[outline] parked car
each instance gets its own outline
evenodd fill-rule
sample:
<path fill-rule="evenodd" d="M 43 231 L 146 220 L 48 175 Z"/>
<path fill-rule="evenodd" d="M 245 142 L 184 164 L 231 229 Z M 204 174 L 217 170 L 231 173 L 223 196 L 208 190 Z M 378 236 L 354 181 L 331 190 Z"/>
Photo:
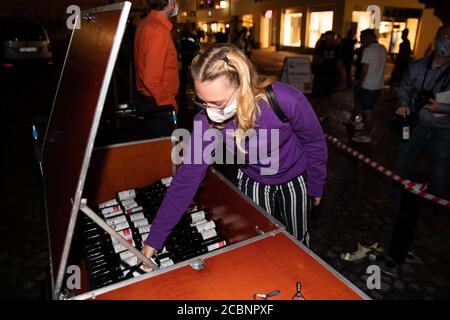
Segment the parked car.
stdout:
<path fill-rule="evenodd" d="M 16 64 L 28 61 L 35 61 L 44 62 L 48 64 L 53 64 L 52 58 L 53 56 L 50 46 L 50 41 L 45 27 L 40 23 L 34 20 L 16 19 L 0 19 L 0 60 L 3 67 L 12 67 Z"/>

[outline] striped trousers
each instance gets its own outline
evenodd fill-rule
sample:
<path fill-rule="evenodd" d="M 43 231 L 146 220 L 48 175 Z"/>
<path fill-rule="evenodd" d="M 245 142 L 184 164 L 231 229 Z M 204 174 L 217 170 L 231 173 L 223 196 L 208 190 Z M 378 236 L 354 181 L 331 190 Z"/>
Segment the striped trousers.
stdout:
<path fill-rule="evenodd" d="M 304 244 L 309 247 L 309 242 L 308 223 L 307 216 L 311 209 L 312 202 L 310 198 L 307 194 L 305 179 L 304 175 L 300 175 L 292 180 L 283 184 L 277 185 L 267 185 L 254 181 L 239 169 L 238 174 L 238 188 L 243 192 L 270 215 L 280 219 L 290 233 L 297 239 Z"/>

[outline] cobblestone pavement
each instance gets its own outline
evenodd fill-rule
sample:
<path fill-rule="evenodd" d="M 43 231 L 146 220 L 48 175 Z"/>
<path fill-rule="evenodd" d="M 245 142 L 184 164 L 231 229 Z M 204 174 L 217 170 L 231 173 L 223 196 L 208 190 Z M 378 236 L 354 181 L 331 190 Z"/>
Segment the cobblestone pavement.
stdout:
<path fill-rule="evenodd" d="M 404 264 L 401 268 L 399 279 L 382 276 L 381 290 L 368 290 L 366 284 L 366 269 L 370 262 L 366 259 L 359 262 L 348 262 L 340 259 L 340 253 L 356 250 L 357 242 L 368 246 L 376 242 L 388 246 L 397 212 L 391 197 L 392 182 L 365 164 L 356 161 L 329 143 L 329 171 L 323 204 L 313 217 L 313 224 L 311 228 L 312 240 L 311 248 L 321 257 L 374 299 L 450 299 L 450 271 L 449 267 L 450 257 L 450 237 L 447 231 L 450 224 L 450 218 L 448 210 L 431 215 L 423 214 L 419 223 L 419 227 L 415 235 L 413 250 L 424 261 L 423 265 Z M 393 105 L 377 105 L 375 125 L 377 129 L 372 144 L 365 147 L 349 144 L 371 158 L 389 168 L 394 169 L 398 140 L 387 129 Z M 325 131 L 342 140 L 347 141 L 346 131 L 341 123 L 351 108 L 351 92 L 346 91 L 337 94 L 335 100 L 339 102 L 329 110 L 330 124 L 324 127 Z"/>
<path fill-rule="evenodd" d="M 366 285 L 368 260 L 364 259 L 358 262 L 347 262 L 340 259 L 340 253 L 356 250 L 358 241 L 367 246 L 377 241 L 384 245 L 388 244 L 396 215 L 396 209 L 390 197 L 391 182 L 364 164 L 356 161 L 329 144 L 328 177 L 323 204 L 311 214 L 311 249 L 339 272 L 374 299 L 450 299 L 450 236 L 448 232 L 450 225 L 449 211 L 422 215 L 414 242 L 414 251 L 425 263 L 421 265 L 402 265 L 399 279 L 382 276 L 381 290 L 368 290 Z M 30 134 L 29 119 L 48 114 L 48 110 L 34 110 L 35 105 L 46 106 L 51 104 L 55 78 L 47 79 L 29 79 L 25 83 L 1 82 L 2 97 L 1 139 L 1 166 L 3 170 L 0 185 L 3 222 L 0 226 L 0 286 L 2 299 L 46 299 L 46 273 L 48 253 L 41 184 L 37 166 L 34 162 Z M 398 140 L 386 129 L 393 105 L 381 102 L 377 107 L 375 123 L 377 130 L 373 143 L 369 146 L 355 145 L 361 152 L 389 168 L 394 168 Z M 327 111 L 329 122 L 323 130 L 348 143 L 348 134 L 341 122 L 347 117 L 352 105 L 352 91 L 340 91 L 335 96 L 334 103 Z M 282 53 L 276 53 L 276 57 L 266 57 L 271 53 L 256 51 L 254 55 L 259 70 L 272 73 L 281 67 Z M 180 122 L 188 127 L 192 113 L 188 110 L 183 112 Z M 234 180 L 234 167 L 220 167 L 225 174 Z M 423 171 L 426 160 L 421 160 L 418 171 Z M 48 84 L 43 92 L 39 82 Z M 386 99 L 387 90 L 381 98 Z M 41 128 L 45 124 L 44 116 Z"/>

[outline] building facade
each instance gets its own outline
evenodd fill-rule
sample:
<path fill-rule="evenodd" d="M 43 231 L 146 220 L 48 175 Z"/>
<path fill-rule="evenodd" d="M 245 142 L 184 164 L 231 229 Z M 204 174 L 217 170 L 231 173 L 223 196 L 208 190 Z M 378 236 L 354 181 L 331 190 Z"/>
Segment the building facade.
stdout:
<path fill-rule="evenodd" d="M 442 12 L 450 12 L 448 0 L 305 0 L 177 0 L 180 7 L 180 13 L 177 18 L 179 24 L 189 24 L 205 33 L 204 42 L 215 42 L 214 33 L 221 31 L 231 36 L 245 26 L 251 31 L 256 47 L 265 48 L 273 47 L 279 50 L 288 50 L 304 52 L 311 51 L 322 32 L 335 30 L 341 37 L 345 37 L 349 28 L 353 26 L 358 32 L 370 26 L 373 18 L 367 10 L 370 5 L 377 5 L 380 9 L 380 41 L 390 53 L 396 53 L 399 47 L 401 31 L 407 26 L 410 31 L 409 36 L 415 57 L 422 57 L 432 44 L 435 31 L 443 23 L 434 14 L 434 7 L 426 8 L 424 3 L 433 3 L 438 16 L 445 17 Z M 35 16 L 44 18 L 49 21 L 58 21 L 58 25 L 64 27 L 67 18 L 66 7 L 74 2 L 70 0 L 53 0 L 37 5 L 31 0 L 5 0 L 0 2 L 0 16 Z M 147 11 L 147 0 L 131 0 L 133 4 L 130 15 L 136 23 Z M 75 2 L 84 9 L 124 0 L 79 0 Z"/>
<path fill-rule="evenodd" d="M 303 52 L 311 52 L 321 34 L 329 30 L 335 31 L 344 38 L 351 27 L 357 31 L 358 38 L 361 30 L 375 26 L 379 27 L 379 40 L 386 48 L 389 53 L 394 54 L 398 52 L 401 33 L 404 28 L 409 28 L 409 39 L 415 56 L 420 57 L 424 55 L 432 44 L 435 31 L 442 23 L 433 13 L 434 9 L 426 9 L 424 4 L 416 0 L 268 0 L 178 0 L 180 5 L 179 23 L 192 23 L 198 29 L 203 30 L 206 35 L 203 39 L 204 42 L 214 42 L 214 33 L 221 31 L 232 34 L 244 26 L 251 31 L 256 47 L 263 48 L 274 47 L 278 50 L 289 50 Z M 367 8 L 372 5 L 379 6 L 379 24 L 375 13 L 371 13 Z"/>

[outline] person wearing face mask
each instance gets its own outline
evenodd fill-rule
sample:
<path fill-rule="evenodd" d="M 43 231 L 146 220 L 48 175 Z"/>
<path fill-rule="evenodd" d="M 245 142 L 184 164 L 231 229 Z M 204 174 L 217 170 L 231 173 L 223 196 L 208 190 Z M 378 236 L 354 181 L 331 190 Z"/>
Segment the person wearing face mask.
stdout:
<path fill-rule="evenodd" d="M 429 56 L 412 62 L 402 79 L 397 95 L 398 103 L 397 114 L 406 118 L 415 115 L 417 124 L 411 133 L 409 141 L 400 143 L 398 153 L 396 168 L 396 173 L 406 179 L 415 180 L 413 168 L 422 150 L 426 148 L 428 159 L 428 185 L 426 192 L 440 197 L 444 196 L 445 186 L 450 160 L 450 98 L 438 100 L 436 95 L 450 90 L 450 25 L 446 25 L 438 29 L 435 39 L 435 50 Z M 404 192 L 402 188 L 396 187 L 394 196 L 400 205 L 386 259 L 380 265 L 381 271 L 394 277 L 398 276 L 399 265 L 409 261 L 407 259 L 416 259 L 409 251 L 422 208 L 429 212 L 439 209 L 432 204 L 424 202 L 417 196 Z"/>
<path fill-rule="evenodd" d="M 409 142 L 400 144 L 396 171 L 400 176 L 407 178 L 414 164 L 422 149 L 426 146 L 430 162 L 429 169 L 429 181 L 428 192 L 443 197 L 450 156 L 450 106 L 449 101 L 437 101 L 436 94 L 450 90 L 450 24 L 438 29 L 435 39 L 435 51 L 428 57 L 412 62 L 406 74 L 402 79 L 397 95 L 398 105 L 396 113 L 404 117 L 415 115 L 417 119 L 417 126 L 412 130 Z"/>
<path fill-rule="evenodd" d="M 149 14 L 139 23 L 135 36 L 135 63 L 136 83 L 139 94 L 139 100 L 136 106 L 137 110 L 143 114 L 143 117 L 151 134 L 151 137 L 170 136 L 175 127 L 173 116 L 174 111 L 178 111 L 177 103 L 175 98 L 179 89 L 179 77 L 177 52 L 171 35 L 172 25 L 169 19 L 178 15 L 178 6 L 176 0 L 147 0 L 150 8 Z"/>
<path fill-rule="evenodd" d="M 258 76 L 251 62 L 237 46 L 230 44 L 218 44 L 207 49 L 195 57 L 191 65 L 191 70 L 197 95 L 193 101 L 200 111 L 194 118 L 194 129 L 184 159 L 192 159 L 204 153 L 195 145 L 195 141 L 202 138 L 207 130 L 213 128 L 226 144 L 227 149 L 234 154 L 235 150 L 245 161 L 239 165 L 238 178 L 239 188 L 257 204 L 270 214 L 279 217 L 292 235 L 308 246 L 309 238 L 307 226 L 307 214 L 311 199 L 316 206 L 320 204 L 326 177 L 327 149 L 324 135 L 316 114 L 305 96 L 298 90 L 273 78 Z M 150 233 L 145 242 L 143 252 L 148 258 L 163 246 L 165 240 L 188 207 L 205 175 L 211 160 L 202 158 L 201 162 L 183 163 L 178 170 L 154 219 Z M 270 139 L 278 139 L 270 155 L 272 160 L 278 162 L 275 170 L 267 170 L 267 158 L 254 150 L 267 144 Z M 279 107 L 273 102 L 269 104 L 267 88 L 271 88 Z M 217 141 L 202 141 L 203 150 Z M 251 159 L 250 154 L 258 154 L 258 159 Z M 251 137 L 247 140 L 244 134 L 252 132 Z M 257 146 L 250 141 L 258 141 Z M 263 135 L 269 131 L 271 136 Z"/>

